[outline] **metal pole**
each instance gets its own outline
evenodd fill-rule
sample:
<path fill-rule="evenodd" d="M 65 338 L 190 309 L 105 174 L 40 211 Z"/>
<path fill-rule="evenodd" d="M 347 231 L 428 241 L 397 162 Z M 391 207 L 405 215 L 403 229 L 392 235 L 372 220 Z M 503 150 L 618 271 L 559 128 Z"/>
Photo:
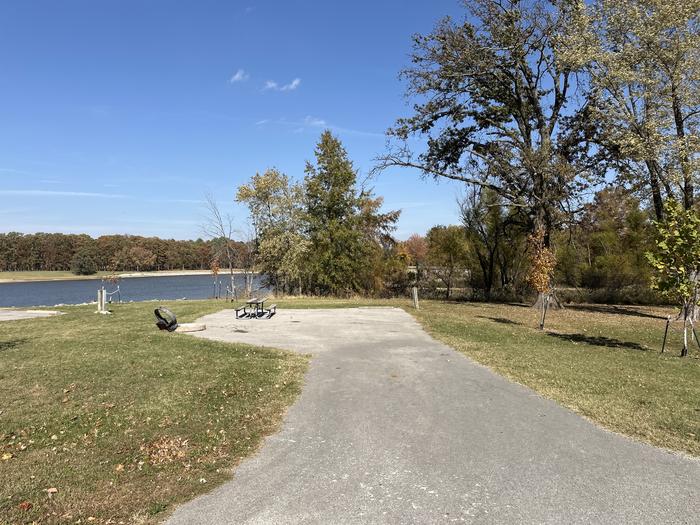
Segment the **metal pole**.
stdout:
<path fill-rule="evenodd" d="M 419 305 L 418 296 L 418 288 L 416 287 L 412 287 L 412 295 L 413 305 L 416 310 L 420 309 Z"/>
<path fill-rule="evenodd" d="M 668 316 L 666 325 L 664 335 L 662 346 L 661 353 L 664 353 L 666 341 L 667 341 L 667 336 L 669 327 L 671 320 L 671 316 Z"/>
<path fill-rule="evenodd" d="M 545 321 L 548 308 L 549 296 L 550 295 L 546 294 L 544 295 L 543 296 L 543 304 L 542 308 L 543 308 L 541 321 L 540 328 L 542 330 L 544 329 Z"/>
<path fill-rule="evenodd" d="M 700 340 L 698 340 L 698 338 L 697 334 L 695 330 L 694 324 L 691 322 L 692 331 L 694 335 L 696 343 L 700 349 Z"/>

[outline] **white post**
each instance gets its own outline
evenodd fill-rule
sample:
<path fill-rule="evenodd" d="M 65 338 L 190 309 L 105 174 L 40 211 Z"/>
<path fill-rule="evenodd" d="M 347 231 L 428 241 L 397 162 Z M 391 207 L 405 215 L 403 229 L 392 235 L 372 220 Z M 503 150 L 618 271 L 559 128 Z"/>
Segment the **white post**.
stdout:
<path fill-rule="evenodd" d="M 419 310 L 418 293 L 418 288 L 416 287 L 412 287 L 412 295 L 413 305 L 415 309 Z"/>
<path fill-rule="evenodd" d="M 106 300 L 107 294 L 105 288 L 101 286 L 97 293 L 97 313 L 109 313 L 106 307 Z"/>

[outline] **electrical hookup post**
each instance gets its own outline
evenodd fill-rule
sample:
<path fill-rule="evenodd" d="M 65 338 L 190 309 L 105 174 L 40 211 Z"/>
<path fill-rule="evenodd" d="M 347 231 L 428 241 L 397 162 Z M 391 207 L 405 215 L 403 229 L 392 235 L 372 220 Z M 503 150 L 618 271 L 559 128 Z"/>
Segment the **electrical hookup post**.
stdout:
<path fill-rule="evenodd" d="M 104 286 L 102 286 L 97 293 L 97 309 L 96 313 L 103 314 L 108 314 L 110 313 L 107 308 L 106 303 L 107 305 L 107 295 L 108 295 Z"/>

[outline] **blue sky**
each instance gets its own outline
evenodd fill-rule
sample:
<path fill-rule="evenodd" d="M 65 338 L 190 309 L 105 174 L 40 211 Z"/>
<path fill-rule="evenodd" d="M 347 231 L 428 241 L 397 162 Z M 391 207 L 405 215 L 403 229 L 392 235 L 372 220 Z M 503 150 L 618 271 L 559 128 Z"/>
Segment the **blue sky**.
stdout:
<path fill-rule="evenodd" d="M 394 0 L 345 2 L 301 1 L 29 0 L 1 0 L 0 5 L 0 207 L 0 231 L 86 232 L 93 235 L 124 233 L 180 238 L 201 237 L 204 195 L 211 191 L 243 230 L 247 211 L 232 202 L 236 188 L 256 172 L 275 166 L 292 177 L 302 177 L 305 161 L 311 159 L 320 131 L 329 127 L 340 137 L 363 178 L 384 148 L 384 131 L 399 117 L 410 113 L 397 72 L 409 63 L 410 35 L 429 31 L 440 16 L 462 14 L 459 0 L 405 1 Z M 403 209 L 396 237 L 405 238 L 413 232 L 424 233 L 431 225 L 457 223 L 456 183 L 423 181 L 416 172 L 392 170 L 371 181 L 376 193 L 385 198 L 386 209 Z"/>

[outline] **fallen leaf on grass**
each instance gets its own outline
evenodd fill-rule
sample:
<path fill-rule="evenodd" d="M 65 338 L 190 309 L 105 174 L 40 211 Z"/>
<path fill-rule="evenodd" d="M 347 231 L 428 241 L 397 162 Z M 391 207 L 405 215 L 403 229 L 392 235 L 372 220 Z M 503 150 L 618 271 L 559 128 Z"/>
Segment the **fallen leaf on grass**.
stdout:
<path fill-rule="evenodd" d="M 14 456 L 13 454 L 8 452 L 9 453 L 4 453 L 2 456 L 2 460 L 5 461 L 12 459 Z"/>
<path fill-rule="evenodd" d="M 54 494 L 58 493 L 58 489 L 54 487 L 53 487 L 46 489 L 47 494 L 48 493 L 49 498 L 51 498 Z"/>
<path fill-rule="evenodd" d="M 122 464 L 118 464 L 117 466 L 116 464 L 115 470 L 118 472 L 122 472 L 124 469 L 124 465 Z"/>
<path fill-rule="evenodd" d="M 141 451 L 145 452 L 150 462 L 155 465 L 159 464 L 168 463 L 178 460 L 183 460 L 186 456 L 189 445 L 188 440 L 184 440 L 180 437 L 171 438 L 161 437 L 161 438 L 149 444 L 141 445 Z"/>
<path fill-rule="evenodd" d="M 28 501 L 22 501 L 18 506 L 19 509 L 23 511 L 27 511 L 31 509 L 34 506 Z"/>

